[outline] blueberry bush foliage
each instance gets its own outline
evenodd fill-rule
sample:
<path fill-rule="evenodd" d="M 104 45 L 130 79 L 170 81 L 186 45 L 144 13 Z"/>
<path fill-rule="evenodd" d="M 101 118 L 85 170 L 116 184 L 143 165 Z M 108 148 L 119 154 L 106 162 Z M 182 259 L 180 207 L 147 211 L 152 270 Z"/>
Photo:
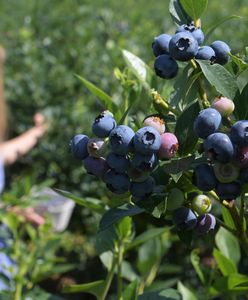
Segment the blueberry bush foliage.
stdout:
<path fill-rule="evenodd" d="M 54 131 L 43 147 L 43 160 L 38 162 L 33 159 L 28 163 L 37 165 L 42 177 L 47 173 L 60 183 L 70 182 L 71 191 L 57 190 L 62 194 L 93 213 L 95 224 L 100 219 L 95 245 L 96 251 L 104 268 L 103 272 L 94 271 L 94 281 L 64 286 L 62 297 L 66 299 L 75 293 L 86 293 L 81 298 L 91 294 L 98 299 L 162 299 L 246 299 L 248 290 L 247 261 L 248 248 L 246 219 L 247 165 L 246 114 L 248 83 L 247 75 L 248 51 L 244 48 L 239 54 L 234 51 L 240 41 L 240 32 L 236 32 L 235 45 L 227 39 L 220 42 L 212 38 L 221 25 L 229 28 L 229 21 L 237 16 L 227 17 L 211 24 L 201 16 L 207 15 L 207 0 L 171 0 L 169 4 L 171 22 L 165 20 L 170 32 L 162 33 L 148 27 L 156 35 L 149 48 L 141 46 L 140 57 L 134 55 L 133 45 L 125 44 L 127 50 L 122 50 L 121 65 L 119 55 L 104 56 L 98 57 L 106 50 L 94 51 L 96 39 L 106 44 L 110 53 L 114 48 L 112 39 L 116 29 L 109 31 L 111 20 L 106 9 L 96 19 L 99 28 L 90 22 L 86 30 L 75 17 L 84 18 L 92 14 L 86 6 L 75 6 L 70 19 L 78 36 L 77 42 L 67 39 L 67 51 L 59 57 L 55 47 L 64 45 L 63 35 L 71 36 L 71 26 L 62 26 L 64 31 L 58 30 L 65 19 L 51 22 L 50 26 L 57 29 L 50 36 L 46 36 L 42 24 L 50 21 L 41 12 L 47 5 L 40 1 L 32 8 L 36 14 L 35 18 L 26 17 L 24 26 L 20 30 L 20 46 L 25 40 L 25 48 L 13 47 L 11 55 L 20 55 L 23 59 L 15 62 L 14 69 L 25 67 L 29 70 L 22 79 L 33 99 L 32 104 L 27 97 L 22 103 L 32 114 L 37 106 L 52 116 Z M 15 241 L 10 247 L 13 260 L 18 261 L 19 269 L 14 269 L 12 287 L 18 287 L 13 293 L 18 300 L 22 298 L 21 292 L 27 292 L 28 299 L 39 299 L 40 290 L 33 289 L 37 282 L 55 273 L 65 272 L 74 266 L 65 263 L 64 258 L 56 258 L 55 253 L 60 245 L 58 235 L 50 236 L 48 227 L 41 228 L 37 231 L 11 214 L 2 214 L 1 221 L 10 227 Z M 22 85 L 13 87 L 14 81 L 7 79 L 8 95 L 13 108 L 20 106 L 12 100 L 22 96 Z M 75 99 L 75 93 L 81 90 L 83 85 L 98 101 L 96 105 L 81 99 Z M 76 129 L 70 143 L 71 155 L 75 160 L 65 159 L 66 140 L 72 133 L 71 128 Z M 95 39 L 84 46 L 84 52 L 88 49 L 93 58 L 88 60 L 89 53 L 82 52 L 81 39 L 92 35 L 93 30 Z M 6 202 L 13 204 L 19 203 L 20 193 L 16 197 L 6 194 Z M 143 58 L 148 51 L 154 56 L 154 65 L 148 65 Z M 114 73 L 116 81 L 106 80 L 105 76 L 115 64 Z M 46 58 L 46 69 L 32 62 Z M 69 236 L 60 236 L 60 243 L 68 243 Z M 116 26 L 125 35 L 126 24 Z M 97 108 L 99 116 L 94 120 L 91 112 Z M 36 45 L 33 40 L 35 35 L 43 36 Z M 45 299 L 58 299 L 54 295 L 43 295 Z M 86 183 L 94 190 L 89 195 Z M 226 36 L 233 38 L 231 27 Z M 79 131 L 82 126 L 80 122 L 84 123 L 85 132 Z M 45 85 L 42 79 L 47 76 L 49 80 Z M 47 108 L 47 100 L 55 102 Z M 15 79 L 20 79 L 20 73 L 15 73 Z M 51 8 L 52 14 L 61 13 Z M 140 36 L 137 43 L 144 45 Z M 64 95 L 70 100 L 62 102 Z M 78 53 L 83 53 L 77 62 Z M 36 268 L 41 261 L 42 268 Z M 84 74 L 80 69 L 84 64 Z M 37 50 L 43 47 L 43 53 Z M 59 65 L 58 60 L 65 62 Z"/>
<path fill-rule="evenodd" d="M 96 239 L 96 248 L 102 262 L 107 270 L 107 276 L 96 281 L 77 285 L 66 286 L 64 292 L 86 292 L 94 294 L 99 299 L 106 299 L 111 289 L 116 290 L 116 299 L 213 299 L 219 296 L 225 299 L 234 299 L 248 293 L 248 276 L 238 268 L 240 259 L 248 255 L 248 245 L 246 221 L 247 163 L 248 144 L 247 135 L 248 122 L 246 114 L 248 79 L 247 81 L 248 54 L 246 48 L 242 53 L 234 54 L 228 41 L 213 41 L 211 37 L 214 30 L 227 19 L 221 20 L 215 25 L 203 31 L 200 17 L 207 8 L 207 0 L 180 1 L 170 0 L 169 10 L 175 25 L 175 34 L 160 33 L 154 38 L 151 51 L 155 54 L 154 71 L 144 61 L 127 50 L 122 50 L 123 58 L 127 66 L 123 71 L 115 68 L 115 75 L 123 89 L 123 101 L 116 103 L 115 99 L 82 76 L 77 77 L 102 103 L 102 111 L 92 124 L 92 135 L 88 136 L 83 133 L 75 135 L 70 142 L 70 149 L 75 158 L 82 160 L 86 171 L 106 184 L 106 202 L 80 198 L 65 191 L 59 192 L 102 215 Z M 201 285 L 198 291 L 180 281 L 177 282 L 177 288 L 166 288 L 161 281 L 155 284 L 161 261 L 171 244 L 170 235 L 176 232 L 180 240 L 192 249 L 190 259 Z M 154 226 L 137 235 L 134 220 L 135 216 L 148 214 L 160 221 L 160 226 Z M 208 261 L 203 265 L 200 258 L 200 249 L 196 247 L 198 239 L 203 239 L 207 243 L 209 238 L 215 241 Z M 134 267 L 128 260 L 130 254 L 135 248 L 137 252 L 137 263 Z"/>

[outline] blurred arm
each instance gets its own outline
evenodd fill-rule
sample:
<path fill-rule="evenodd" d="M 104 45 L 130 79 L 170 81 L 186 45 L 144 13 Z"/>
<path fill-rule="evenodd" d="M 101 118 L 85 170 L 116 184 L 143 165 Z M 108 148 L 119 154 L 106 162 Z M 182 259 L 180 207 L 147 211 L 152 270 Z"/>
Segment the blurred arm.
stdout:
<path fill-rule="evenodd" d="M 2 158 L 5 165 L 11 164 L 15 162 L 18 158 L 24 155 L 30 151 L 37 143 L 39 139 L 43 136 L 47 129 L 47 125 L 44 121 L 44 116 L 41 114 L 37 113 L 34 117 L 35 126 L 31 128 L 22 134 L 8 141 L 4 142 L 0 145 L 0 154 Z"/>

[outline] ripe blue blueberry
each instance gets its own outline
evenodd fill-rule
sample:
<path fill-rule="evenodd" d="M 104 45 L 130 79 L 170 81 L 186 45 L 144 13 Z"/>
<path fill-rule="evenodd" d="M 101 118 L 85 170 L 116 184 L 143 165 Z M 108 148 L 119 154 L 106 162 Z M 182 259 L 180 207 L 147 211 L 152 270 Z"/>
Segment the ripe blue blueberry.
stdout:
<path fill-rule="evenodd" d="M 213 49 L 209 46 L 201 46 L 203 47 L 199 47 L 198 51 L 195 57 L 196 59 L 203 60 L 207 60 L 211 62 L 214 62 L 215 60 L 215 53 Z"/>
<path fill-rule="evenodd" d="M 170 41 L 169 46 L 170 55 L 175 59 L 181 61 L 187 61 L 193 58 L 194 58 L 197 53 L 198 49 L 198 44 L 196 40 L 192 34 L 187 32 L 180 32 L 172 36 L 172 37 Z"/>
<path fill-rule="evenodd" d="M 99 158 L 88 156 L 83 162 L 85 168 L 88 174 L 94 175 L 100 178 L 102 178 L 107 171 L 108 171 L 109 167 L 105 159 L 101 157 Z"/>
<path fill-rule="evenodd" d="M 225 42 L 221 41 L 215 41 L 209 46 L 214 49 L 216 60 L 215 58 L 215 62 L 222 65 L 226 64 L 229 60 L 230 58 L 228 54 L 229 52 L 230 54 L 231 50 L 230 48 Z"/>
<path fill-rule="evenodd" d="M 239 182 L 235 181 L 234 182 L 228 183 L 218 183 L 216 189 L 216 193 L 221 200 L 228 200 L 228 201 L 236 199 L 237 197 L 241 195 L 241 189 L 242 191 L 241 185 Z"/>
<path fill-rule="evenodd" d="M 239 146 L 244 146 L 248 145 L 248 120 L 241 120 L 239 121 L 238 121 L 234 124 L 231 127 L 230 133 L 230 137 L 233 143 Z"/>
<path fill-rule="evenodd" d="M 106 159 L 108 164 L 110 168 L 115 170 L 116 171 L 120 173 L 123 173 L 127 171 L 129 166 L 129 159 L 127 155 L 119 155 L 115 153 L 111 152 L 112 153 L 109 153 Z"/>
<path fill-rule="evenodd" d="M 197 219 L 197 224 L 194 230 L 199 234 L 206 234 L 210 231 L 214 229 L 216 224 L 216 220 L 214 216 L 211 214 L 202 214 L 204 215 L 200 215 Z"/>
<path fill-rule="evenodd" d="M 211 134 L 218 130 L 221 124 L 221 120 L 222 118 L 220 113 L 216 110 L 212 108 L 209 108 L 202 110 L 197 117 L 194 122 L 194 131 L 198 137 L 205 139 L 206 138 Z"/>
<path fill-rule="evenodd" d="M 226 134 L 217 132 L 210 135 L 207 138 L 204 142 L 204 148 L 207 154 L 210 159 L 217 160 L 224 163 L 230 161 L 234 156 L 234 148 L 232 143 L 230 139 Z"/>
<path fill-rule="evenodd" d="M 180 207 L 173 212 L 172 218 L 173 222 L 178 229 L 181 230 L 189 230 L 193 229 L 196 225 L 197 224 L 197 220 L 196 216 L 191 209 L 190 209 L 186 207 Z"/>
<path fill-rule="evenodd" d="M 128 192 L 128 191 L 130 187 L 130 181 L 129 176 L 123 173 L 119 173 L 114 170 L 109 170 L 104 176 L 104 181 L 109 190 L 117 194 L 122 194 Z"/>
<path fill-rule="evenodd" d="M 154 66 L 154 67 L 156 75 L 162 78 L 166 79 L 170 79 L 175 78 L 178 72 L 178 64 L 170 55 L 164 54 L 159 56 L 155 59 Z"/>
<path fill-rule="evenodd" d="M 176 33 L 183 32 L 188 32 L 192 34 L 197 41 L 199 45 L 203 43 L 204 39 L 204 34 L 202 30 L 198 27 L 195 26 L 191 24 L 190 25 L 184 24 L 177 28 Z"/>
<path fill-rule="evenodd" d="M 159 161 L 157 155 L 154 153 L 144 155 L 137 152 L 133 155 L 131 162 L 132 166 L 138 170 L 140 171 L 149 172 L 153 170 L 158 165 Z"/>
<path fill-rule="evenodd" d="M 83 160 L 84 159 L 89 155 L 87 148 L 88 140 L 89 142 L 89 137 L 83 134 L 78 134 L 71 139 L 69 143 L 70 150 L 74 157 L 77 159 Z"/>
<path fill-rule="evenodd" d="M 131 182 L 130 190 L 131 194 L 136 200 L 140 200 L 144 198 L 149 197 L 152 193 L 155 186 L 155 181 L 153 177 L 149 176 L 145 181 L 141 182 Z"/>
<path fill-rule="evenodd" d="M 125 155 L 129 152 L 132 142 L 132 140 L 134 136 L 134 131 L 129 127 L 125 125 L 119 125 L 111 131 L 109 138 L 110 145 L 112 152 L 113 152 L 120 155 Z"/>
<path fill-rule="evenodd" d="M 204 191 L 210 191 L 215 188 L 217 184 L 217 180 L 215 176 L 213 168 L 210 165 L 206 164 L 200 164 L 194 169 L 193 180 L 193 184 L 197 186 L 199 190 Z"/>
<path fill-rule="evenodd" d="M 116 126 L 116 122 L 115 120 L 110 113 L 104 113 L 104 112 L 97 116 L 93 124 L 92 125 L 92 130 L 95 135 L 100 138 L 108 137 L 110 133 Z"/>
<path fill-rule="evenodd" d="M 161 143 L 161 138 L 159 133 L 157 130 L 150 126 L 146 126 L 141 128 L 135 133 L 133 141 L 134 149 L 142 154 L 149 154 L 158 151 L 160 147 Z"/>
<path fill-rule="evenodd" d="M 155 37 L 153 42 L 152 45 L 153 52 L 156 57 L 163 54 L 169 54 L 169 44 L 171 37 L 171 35 L 166 34 L 162 34 L 156 37 Z"/>

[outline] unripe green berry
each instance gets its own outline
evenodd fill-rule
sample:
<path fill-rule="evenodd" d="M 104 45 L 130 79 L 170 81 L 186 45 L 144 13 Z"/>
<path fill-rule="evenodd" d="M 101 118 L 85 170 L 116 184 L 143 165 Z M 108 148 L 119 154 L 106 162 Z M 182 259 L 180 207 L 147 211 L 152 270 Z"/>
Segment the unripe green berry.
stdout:
<path fill-rule="evenodd" d="M 197 195 L 197 196 L 193 198 L 192 203 L 192 209 L 199 215 L 205 214 L 211 210 L 212 204 L 210 198 L 205 195 Z"/>
<path fill-rule="evenodd" d="M 238 167 L 232 163 L 222 163 L 216 162 L 213 167 L 215 175 L 219 182 L 224 183 L 229 183 L 236 180 L 239 176 L 239 174 L 240 172 Z"/>

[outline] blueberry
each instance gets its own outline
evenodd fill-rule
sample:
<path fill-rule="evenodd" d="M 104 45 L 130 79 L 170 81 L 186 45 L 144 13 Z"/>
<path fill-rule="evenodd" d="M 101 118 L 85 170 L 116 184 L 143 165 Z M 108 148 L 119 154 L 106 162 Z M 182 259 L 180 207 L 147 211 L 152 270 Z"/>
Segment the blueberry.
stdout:
<path fill-rule="evenodd" d="M 145 181 L 141 182 L 131 182 L 130 190 L 131 194 L 136 200 L 140 200 L 144 198 L 149 197 L 152 193 L 155 186 L 155 181 L 153 177 L 149 176 Z"/>
<path fill-rule="evenodd" d="M 187 61 L 193 58 L 194 58 L 197 53 L 198 49 L 198 44 L 196 40 L 191 33 L 185 32 L 180 32 L 172 36 L 169 46 L 170 55 L 175 59 L 181 61 Z"/>
<path fill-rule="evenodd" d="M 207 154 L 210 159 L 215 159 L 219 161 L 224 163 L 230 161 L 234 156 L 234 148 L 232 143 L 230 139 L 226 134 L 222 133 L 214 133 L 210 135 L 209 135 L 205 141 L 204 142 L 204 148 Z"/>
<path fill-rule="evenodd" d="M 215 62 L 222 65 L 226 64 L 229 60 L 230 58 L 228 54 L 229 52 L 230 54 L 231 50 L 230 48 L 225 42 L 221 41 L 215 41 L 209 46 L 214 49 L 216 60 L 215 58 Z"/>
<path fill-rule="evenodd" d="M 104 112 L 97 116 L 93 124 L 92 125 L 92 130 L 95 135 L 100 138 L 108 137 L 110 133 L 116 126 L 116 122 L 115 120 L 110 113 L 107 111 Z"/>
<path fill-rule="evenodd" d="M 214 173 L 212 166 L 211 166 L 207 164 L 201 164 L 197 166 L 196 167 L 194 170 L 193 180 L 193 184 L 197 186 L 199 190 L 204 191 L 210 191 L 215 188 L 217 184 L 217 180 Z"/>
<path fill-rule="evenodd" d="M 105 154 L 107 149 L 106 144 L 102 138 L 90 138 L 88 141 L 87 145 L 87 149 L 90 156 L 97 157 L 101 157 Z"/>
<path fill-rule="evenodd" d="M 70 150 L 74 157 L 77 159 L 83 160 L 84 159 L 89 155 L 87 148 L 87 144 L 89 140 L 89 137 L 83 134 L 78 134 L 71 139 L 69 144 Z"/>
<path fill-rule="evenodd" d="M 107 171 L 108 171 L 109 167 L 105 159 L 101 157 L 99 158 L 88 156 L 83 162 L 85 168 L 87 172 L 88 173 L 96 176 L 100 178 L 102 178 Z"/>
<path fill-rule="evenodd" d="M 192 201 L 192 209 L 199 215 L 205 214 L 211 210 L 212 205 L 211 201 L 209 197 L 205 195 L 198 195 L 194 197 Z"/>
<path fill-rule="evenodd" d="M 140 171 L 147 172 L 151 172 L 158 164 L 159 163 L 157 155 L 153 153 L 151 154 L 144 155 L 139 153 L 134 153 L 134 154 L 131 161 L 132 166 L 136 169 Z"/>
<path fill-rule="evenodd" d="M 195 215 L 192 210 L 186 207 L 180 207 L 173 212 L 172 218 L 173 222 L 179 230 L 189 230 L 193 229 L 196 225 L 197 223 L 197 219 Z"/>
<path fill-rule="evenodd" d="M 194 122 L 194 131 L 198 137 L 205 139 L 206 138 L 211 134 L 218 130 L 221 124 L 221 114 L 216 110 L 212 108 L 209 108 L 202 110 L 197 117 Z"/>
<path fill-rule="evenodd" d="M 169 54 L 169 44 L 171 37 L 171 35 L 166 34 L 162 34 L 156 37 L 155 37 L 153 42 L 152 45 L 153 52 L 156 57 L 163 54 Z"/>
<path fill-rule="evenodd" d="M 239 147 L 237 152 L 237 156 L 238 162 L 240 166 L 242 169 L 247 168 L 248 168 L 248 146 L 243 146 L 245 147 Z"/>
<path fill-rule="evenodd" d="M 104 176 L 104 181 L 109 190 L 117 194 L 122 194 L 128 192 L 128 191 L 130 187 L 130 181 L 129 176 L 123 173 L 119 173 L 113 170 L 109 170 Z"/>
<path fill-rule="evenodd" d="M 106 159 L 109 166 L 111 168 L 120 173 L 123 173 L 127 171 L 129 166 L 129 159 L 127 155 L 119 155 L 115 153 L 111 152 L 112 153 L 109 153 Z"/>
<path fill-rule="evenodd" d="M 197 41 L 199 45 L 203 43 L 204 39 L 204 34 L 202 30 L 198 27 L 195 26 L 191 24 L 190 25 L 184 24 L 177 28 L 176 33 L 183 32 L 188 32 L 192 34 Z"/>
<path fill-rule="evenodd" d="M 154 66 L 154 67 L 156 75 L 162 78 L 166 79 L 170 79 L 175 78 L 178 72 L 178 64 L 170 55 L 164 54 L 159 56 L 155 59 Z"/>
<path fill-rule="evenodd" d="M 230 162 L 228 163 L 222 163 L 216 162 L 213 167 L 215 175 L 219 182 L 226 183 L 232 182 L 232 181 L 236 180 L 239 176 L 239 168 L 234 164 Z"/>
<path fill-rule="evenodd" d="M 203 60 L 207 60 L 211 62 L 213 62 L 215 59 L 215 53 L 213 49 L 209 46 L 201 46 L 203 47 L 199 47 L 198 51 L 195 57 L 196 59 Z"/>
<path fill-rule="evenodd" d="M 134 149 L 142 154 L 149 154 L 158 151 L 160 147 L 161 143 L 161 138 L 159 133 L 157 130 L 150 126 L 146 126 L 141 128 L 135 133 L 133 141 L 134 147 Z"/>
<path fill-rule="evenodd" d="M 161 145 L 158 152 L 159 159 L 170 159 L 175 155 L 177 151 L 179 146 L 177 138 L 174 134 L 168 132 L 161 134 Z"/>
<path fill-rule="evenodd" d="M 234 102 L 231 100 L 225 97 L 221 97 L 223 96 L 215 98 L 211 106 L 215 109 L 219 111 L 221 115 L 226 117 L 228 116 L 234 111 L 235 107 Z"/>
<path fill-rule="evenodd" d="M 132 142 L 132 140 L 134 136 L 134 131 L 129 127 L 125 125 L 119 125 L 114 129 L 112 130 L 110 135 L 109 138 L 110 145 L 112 152 L 113 152 L 120 155 L 125 155 L 129 152 Z"/>
<path fill-rule="evenodd" d="M 248 120 L 241 120 L 232 125 L 230 132 L 230 137 L 233 143 L 237 144 L 239 146 L 244 146 L 248 145 Z"/>
<path fill-rule="evenodd" d="M 195 228 L 195 231 L 199 234 L 205 234 L 214 229 L 216 224 L 216 220 L 214 216 L 211 214 L 202 214 L 204 215 L 200 215 L 197 219 L 197 224 Z"/>
<path fill-rule="evenodd" d="M 218 183 L 216 189 L 216 193 L 221 200 L 228 200 L 228 201 L 236 199 L 237 197 L 241 195 L 241 186 L 239 182 L 235 181 L 234 182 L 228 183 Z"/>
<path fill-rule="evenodd" d="M 162 118 L 158 115 L 151 115 L 153 116 L 149 116 L 145 118 L 143 123 L 144 123 L 145 126 L 150 126 L 154 128 L 161 134 L 165 132 L 165 122 L 163 118 Z"/>

